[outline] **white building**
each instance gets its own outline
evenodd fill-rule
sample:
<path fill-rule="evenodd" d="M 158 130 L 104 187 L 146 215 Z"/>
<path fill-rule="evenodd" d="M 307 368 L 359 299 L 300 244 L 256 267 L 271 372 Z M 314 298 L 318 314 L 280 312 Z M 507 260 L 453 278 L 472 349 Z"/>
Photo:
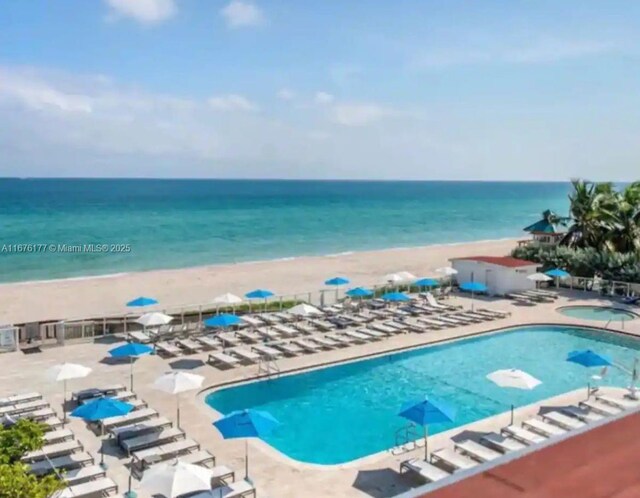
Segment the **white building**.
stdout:
<path fill-rule="evenodd" d="M 512 292 L 534 289 L 536 283 L 526 277 L 536 272 L 539 264 L 533 262 L 510 257 L 476 256 L 475 257 L 455 258 L 450 260 L 453 268 L 458 271 L 456 278 L 459 283 L 475 281 L 487 286 L 489 295 L 502 295 Z"/>

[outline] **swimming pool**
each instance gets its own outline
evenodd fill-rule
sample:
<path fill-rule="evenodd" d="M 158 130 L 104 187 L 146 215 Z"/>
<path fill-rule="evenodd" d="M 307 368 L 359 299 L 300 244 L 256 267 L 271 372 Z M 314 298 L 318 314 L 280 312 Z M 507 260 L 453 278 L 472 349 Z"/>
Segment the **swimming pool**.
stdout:
<path fill-rule="evenodd" d="M 493 334 L 402 352 L 218 390 L 206 396 L 206 403 L 223 414 L 242 408 L 255 408 L 268 411 L 281 422 L 281 426 L 264 440 L 288 457 L 299 461 L 317 464 L 339 464 L 385 450 L 395 445 L 395 431 L 407 423 L 397 415 L 403 402 L 429 394 L 453 404 L 458 410 L 456 422 L 429 426 L 430 434 L 446 430 L 507 411 L 512 403 L 521 406 L 585 386 L 592 371 L 565 361 L 567 353 L 573 350 L 590 348 L 598 352 L 612 355 L 617 361 L 630 364 L 640 347 L 640 341 L 634 338 L 583 328 L 559 326 L 536 326 L 511 329 Z M 499 388 L 484 377 L 493 370 L 512 367 L 522 369 L 544 382 L 532 391 Z M 602 384 L 609 385 L 626 385 L 629 379 L 620 372 L 612 368 Z"/>
<path fill-rule="evenodd" d="M 558 308 L 557 311 L 566 316 L 587 320 L 600 321 L 613 321 L 632 320 L 638 317 L 635 313 L 622 309 L 603 306 L 595 306 L 582 305 L 578 306 L 567 306 Z"/>

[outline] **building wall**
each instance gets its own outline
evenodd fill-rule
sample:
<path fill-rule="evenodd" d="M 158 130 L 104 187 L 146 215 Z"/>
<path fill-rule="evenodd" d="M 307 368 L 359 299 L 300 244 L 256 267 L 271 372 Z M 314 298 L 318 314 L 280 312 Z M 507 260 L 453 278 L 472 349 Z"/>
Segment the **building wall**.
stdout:
<path fill-rule="evenodd" d="M 473 281 L 481 283 L 487 286 L 490 294 L 497 295 L 502 295 L 507 293 L 533 289 L 535 288 L 535 283 L 526 277 L 536 272 L 536 266 L 534 265 L 528 267 L 516 268 L 509 268 L 482 262 L 467 260 L 453 260 L 452 265 L 458 272 L 456 278 L 459 283 Z"/>

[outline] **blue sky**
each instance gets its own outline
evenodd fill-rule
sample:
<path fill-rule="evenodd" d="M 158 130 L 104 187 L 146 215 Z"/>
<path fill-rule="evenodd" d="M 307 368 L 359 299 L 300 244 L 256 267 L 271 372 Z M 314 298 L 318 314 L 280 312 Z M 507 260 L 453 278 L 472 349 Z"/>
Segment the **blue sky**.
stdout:
<path fill-rule="evenodd" d="M 37 0 L 5 3 L 0 11 L 0 123 L 0 175 L 282 178 L 471 179 L 562 180 L 577 176 L 595 179 L 631 180 L 637 176 L 640 147 L 640 3 L 629 0 L 504 1 L 500 0 L 345 1 L 195 0 Z"/>

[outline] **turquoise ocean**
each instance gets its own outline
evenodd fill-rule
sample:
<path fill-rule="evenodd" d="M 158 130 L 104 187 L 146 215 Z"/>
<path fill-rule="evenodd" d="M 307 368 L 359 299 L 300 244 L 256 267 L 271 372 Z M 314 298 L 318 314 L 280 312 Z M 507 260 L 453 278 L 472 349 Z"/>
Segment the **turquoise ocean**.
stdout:
<path fill-rule="evenodd" d="M 356 251 L 497 239 L 523 236 L 522 227 L 539 219 L 542 210 L 551 209 L 566 215 L 570 183 L 308 181 L 105 179 L 0 179 L 0 282 L 56 279 L 158 269 L 285 258 L 309 255 L 325 255 Z"/>

